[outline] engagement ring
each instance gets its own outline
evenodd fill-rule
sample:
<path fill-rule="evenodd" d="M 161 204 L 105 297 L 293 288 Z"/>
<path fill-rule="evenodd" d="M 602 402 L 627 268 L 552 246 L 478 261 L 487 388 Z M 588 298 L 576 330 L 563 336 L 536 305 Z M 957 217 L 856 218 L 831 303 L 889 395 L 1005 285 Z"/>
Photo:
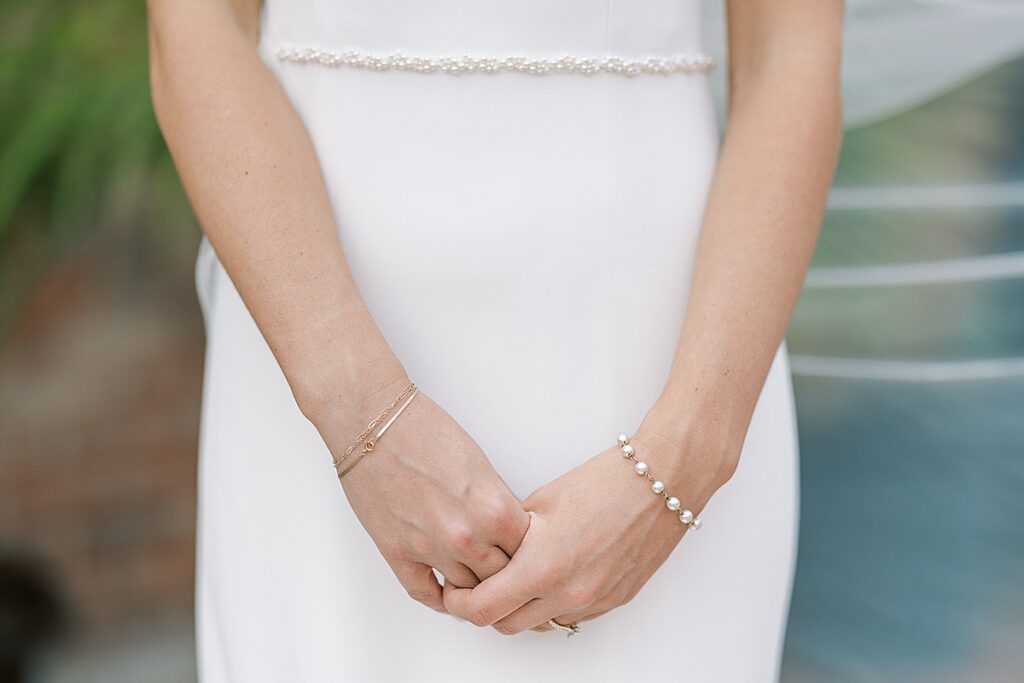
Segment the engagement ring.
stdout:
<path fill-rule="evenodd" d="M 571 637 L 579 633 L 579 626 L 575 622 L 569 625 L 563 625 L 551 618 L 548 623 L 554 628 L 566 632 L 567 637 Z"/>

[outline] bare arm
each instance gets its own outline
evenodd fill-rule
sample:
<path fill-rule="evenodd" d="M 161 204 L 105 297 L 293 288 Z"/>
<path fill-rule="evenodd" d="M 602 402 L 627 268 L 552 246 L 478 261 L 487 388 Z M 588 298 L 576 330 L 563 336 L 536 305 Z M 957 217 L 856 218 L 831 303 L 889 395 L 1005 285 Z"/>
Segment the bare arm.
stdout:
<path fill-rule="evenodd" d="M 797 299 L 815 244 L 839 148 L 841 131 L 839 81 L 841 2 L 837 0 L 733 0 L 729 6 L 731 107 L 725 139 L 706 208 L 690 297 L 673 366 L 661 396 L 630 439 L 666 486 L 697 513 L 734 472 L 753 410 Z M 444 588 L 445 605 L 453 613 L 509 634 L 528 629 L 547 630 L 550 617 L 562 624 L 592 619 L 631 600 L 669 555 L 689 528 L 674 515 L 665 513 L 665 501 L 624 473 L 620 449 L 613 446 L 529 495 L 523 504 L 534 516 L 522 546 L 506 569 L 472 589 Z"/>
<path fill-rule="evenodd" d="M 372 399 L 386 404 L 404 385 L 405 372 L 375 324 L 358 291 L 343 254 L 317 157 L 303 124 L 279 84 L 257 53 L 259 0 L 149 0 L 152 92 L 158 120 L 200 223 L 286 375 L 300 408 L 313 420 L 329 412 L 341 415 L 346 407 L 361 408 Z"/>
<path fill-rule="evenodd" d="M 729 90 L 730 109 L 722 150 L 706 208 L 689 303 L 670 376 L 661 396 L 644 423 L 676 445 L 679 481 L 692 481 L 696 471 L 706 485 L 704 500 L 733 474 L 756 402 L 799 295 L 814 250 L 840 146 L 842 127 L 839 85 L 842 3 L 836 0 L 774 0 L 759 2 L 731 0 L 728 6 L 730 57 Z"/>
<path fill-rule="evenodd" d="M 362 300 L 345 259 L 316 153 L 300 117 L 257 51 L 258 0 L 148 0 L 152 91 L 158 120 L 201 225 L 283 371 L 300 409 L 319 430 L 331 452 L 339 456 L 365 425 L 397 396 L 409 380 Z M 528 516 L 477 445 L 422 388 L 370 456 L 341 481 L 352 508 L 411 597 L 443 612 L 441 589 L 431 569 L 436 567 L 453 585 L 472 586 L 506 565 L 530 523 Z M 329 461 L 324 460 L 325 476 L 331 476 Z"/>

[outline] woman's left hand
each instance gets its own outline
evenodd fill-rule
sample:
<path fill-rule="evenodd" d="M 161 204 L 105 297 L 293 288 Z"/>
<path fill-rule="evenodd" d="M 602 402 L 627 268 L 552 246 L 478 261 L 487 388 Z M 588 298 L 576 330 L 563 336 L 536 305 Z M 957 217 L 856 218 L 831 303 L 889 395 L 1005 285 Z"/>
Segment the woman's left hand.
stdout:
<path fill-rule="evenodd" d="M 443 594 L 446 610 L 479 626 L 491 626 L 507 636 L 529 629 L 550 631 L 549 618 L 565 625 L 592 619 L 631 600 L 671 553 L 688 529 L 675 512 L 667 511 L 664 496 L 654 494 L 647 478 L 636 473 L 633 461 L 623 456 L 617 444 L 535 491 L 522 504 L 531 516 L 530 525 L 519 548 L 505 568 L 471 589 L 445 584 Z M 686 477 L 664 479 L 667 491 L 681 500 L 682 506 L 698 514 L 716 488 L 713 472 L 701 473 L 700 469 L 708 470 L 706 458 L 691 459 L 687 467 L 671 442 L 641 428 L 631 440 L 637 459 L 645 461 L 656 477 L 685 473 Z"/>

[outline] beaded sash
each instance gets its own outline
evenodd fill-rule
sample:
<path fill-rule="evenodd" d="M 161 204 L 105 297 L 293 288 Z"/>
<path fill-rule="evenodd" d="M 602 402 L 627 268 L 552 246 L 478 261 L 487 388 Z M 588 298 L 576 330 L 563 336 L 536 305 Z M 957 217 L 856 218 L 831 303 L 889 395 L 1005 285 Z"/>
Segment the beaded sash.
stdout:
<path fill-rule="evenodd" d="M 274 49 L 274 56 L 283 61 L 304 64 L 317 64 L 333 68 L 349 67 L 382 71 L 395 70 L 422 73 L 445 73 L 449 74 L 517 72 L 538 75 L 558 73 L 590 75 L 604 73 L 632 77 L 642 74 L 697 74 L 709 72 L 716 64 L 708 54 L 698 52 L 661 57 L 652 56 L 634 59 L 617 56 L 587 57 L 564 55 L 552 58 L 530 58 L 513 55 L 494 57 L 463 55 L 456 57 L 432 57 L 410 56 L 398 51 L 388 54 L 374 54 L 351 49 L 337 50 L 283 45 Z"/>

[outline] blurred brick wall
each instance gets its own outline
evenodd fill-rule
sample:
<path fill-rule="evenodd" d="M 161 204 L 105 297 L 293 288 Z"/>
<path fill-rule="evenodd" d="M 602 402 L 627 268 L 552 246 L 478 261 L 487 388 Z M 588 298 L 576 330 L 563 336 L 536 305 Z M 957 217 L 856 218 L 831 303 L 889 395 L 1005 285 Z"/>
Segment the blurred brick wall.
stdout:
<path fill-rule="evenodd" d="M 193 288 L 190 249 L 161 253 L 160 246 L 100 238 L 62 257 L 32 287 L 0 342 L 0 556 L 7 558 L 37 558 L 69 607 L 73 635 L 107 635 L 170 616 L 190 618 L 193 598 L 196 451 L 203 347 L 202 323 Z"/>

